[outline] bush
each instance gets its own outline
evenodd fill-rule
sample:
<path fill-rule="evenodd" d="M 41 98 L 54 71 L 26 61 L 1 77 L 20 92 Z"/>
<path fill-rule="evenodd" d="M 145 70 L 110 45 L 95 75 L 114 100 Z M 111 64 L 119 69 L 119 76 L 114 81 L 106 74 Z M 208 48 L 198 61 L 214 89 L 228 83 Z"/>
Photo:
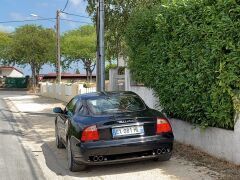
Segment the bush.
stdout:
<path fill-rule="evenodd" d="M 148 87 L 153 88 L 158 96 L 161 104 L 165 109 L 168 114 L 173 114 L 175 118 L 180 118 L 195 124 L 199 124 L 203 127 L 211 126 L 229 129 L 233 129 L 234 125 L 234 111 L 233 98 L 239 93 L 240 85 L 240 4 L 234 0 L 227 1 L 221 0 L 210 1 L 192 0 L 184 3 L 174 4 L 166 6 L 157 6 L 152 8 L 134 12 L 128 24 L 126 36 L 126 40 L 129 50 L 129 60 L 128 64 L 134 79 L 138 82 L 143 83 Z"/>

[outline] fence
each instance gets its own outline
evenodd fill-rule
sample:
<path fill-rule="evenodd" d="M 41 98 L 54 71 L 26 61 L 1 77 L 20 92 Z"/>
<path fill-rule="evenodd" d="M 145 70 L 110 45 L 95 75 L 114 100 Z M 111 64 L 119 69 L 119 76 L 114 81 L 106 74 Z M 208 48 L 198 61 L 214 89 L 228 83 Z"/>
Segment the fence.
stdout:
<path fill-rule="evenodd" d="M 67 84 L 61 83 L 59 84 L 55 83 L 51 83 L 47 82 L 45 83 L 41 83 L 40 86 L 40 94 L 43 96 L 53 98 L 66 102 L 70 101 L 73 97 L 79 94 L 89 93 L 92 92 L 96 92 L 96 87 L 85 88 L 83 85 L 84 84 Z"/>
<path fill-rule="evenodd" d="M 2 79 L 2 83 L 5 88 L 27 88 L 29 80 L 29 78 L 27 77 L 6 77 L 6 79 L 5 77 L 3 81 Z"/>
<path fill-rule="evenodd" d="M 211 155 L 234 163 L 240 166 L 240 115 L 236 113 L 235 120 L 235 124 L 234 131 L 217 128 L 210 127 L 204 130 L 194 126 L 187 122 L 177 119 L 169 119 L 172 126 L 175 138 L 178 141 L 185 144 L 191 145 Z M 158 97 L 155 97 L 153 90 L 143 86 L 136 86 L 131 83 L 131 76 L 129 70 L 125 69 L 125 90 L 134 92 L 141 96 L 142 98 L 150 108 L 161 110 L 161 106 L 159 104 Z"/>

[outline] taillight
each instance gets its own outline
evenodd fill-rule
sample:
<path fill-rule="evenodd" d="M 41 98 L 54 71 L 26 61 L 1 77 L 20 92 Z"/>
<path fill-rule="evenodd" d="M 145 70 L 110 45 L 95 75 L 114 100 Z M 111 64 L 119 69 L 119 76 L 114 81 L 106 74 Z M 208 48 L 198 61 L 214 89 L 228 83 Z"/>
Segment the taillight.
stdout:
<path fill-rule="evenodd" d="M 96 125 L 91 125 L 93 126 L 90 126 L 84 129 L 82 134 L 81 141 L 95 141 L 99 140 L 99 135 Z"/>
<path fill-rule="evenodd" d="M 163 133 L 172 132 L 172 129 L 170 124 L 167 119 L 163 118 L 157 118 L 157 122 L 156 131 L 157 134 Z"/>

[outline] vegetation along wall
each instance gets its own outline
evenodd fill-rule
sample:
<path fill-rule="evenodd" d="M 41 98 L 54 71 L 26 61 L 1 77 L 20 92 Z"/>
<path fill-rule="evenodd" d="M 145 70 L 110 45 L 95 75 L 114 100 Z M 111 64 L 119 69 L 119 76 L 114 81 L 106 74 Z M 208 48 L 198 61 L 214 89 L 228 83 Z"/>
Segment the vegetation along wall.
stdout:
<path fill-rule="evenodd" d="M 148 87 L 153 88 L 158 96 L 161 104 L 167 113 L 173 116 L 204 127 L 211 126 L 229 129 L 233 129 L 234 125 L 234 114 L 239 105 L 240 78 L 240 1 L 230 0 L 190 0 L 182 3 L 167 5 L 156 5 L 153 7 L 136 11 L 132 14 L 125 37 L 128 48 L 129 61 L 128 64 L 135 80 L 144 84 Z"/>

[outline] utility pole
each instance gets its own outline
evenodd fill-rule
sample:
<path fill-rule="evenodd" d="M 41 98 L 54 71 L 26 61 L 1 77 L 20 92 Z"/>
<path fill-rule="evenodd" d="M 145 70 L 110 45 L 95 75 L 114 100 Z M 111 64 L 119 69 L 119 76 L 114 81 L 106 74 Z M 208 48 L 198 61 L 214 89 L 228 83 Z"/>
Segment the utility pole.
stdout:
<path fill-rule="evenodd" d="M 101 63 L 100 59 L 99 44 L 99 2 L 97 2 L 96 9 L 96 28 L 97 44 L 97 51 L 96 55 L 97 59 L 96 70 L 97 75 L 96 78 L 97 87 L 97 91 L 101 91 Z"/>
<path fill-rule="evenodd" d="M 97 90 L 100 91 L 105 91 L 105 53 L 104 48 L 105 50 L 104 43 L 104 8 L 104 0 L 99 0 L 98 15 L 98 22 L 97 29 L 99 24 L 99 43 L 98 47 L 99 47 L 98 52 L 99 58 L 98 56 L 97 69 Z"/>
<path fill-rule="evenodd" d="M 56 51 L 56 62 L 57 68 L 56 66 L 57 82 L 60 83 L 61 81 L 61 68 L 60 57 L 61 59 L 60 54 L 60 10 L 57 10 L 56 15 L 56 46 L 57 44 Z"/>

